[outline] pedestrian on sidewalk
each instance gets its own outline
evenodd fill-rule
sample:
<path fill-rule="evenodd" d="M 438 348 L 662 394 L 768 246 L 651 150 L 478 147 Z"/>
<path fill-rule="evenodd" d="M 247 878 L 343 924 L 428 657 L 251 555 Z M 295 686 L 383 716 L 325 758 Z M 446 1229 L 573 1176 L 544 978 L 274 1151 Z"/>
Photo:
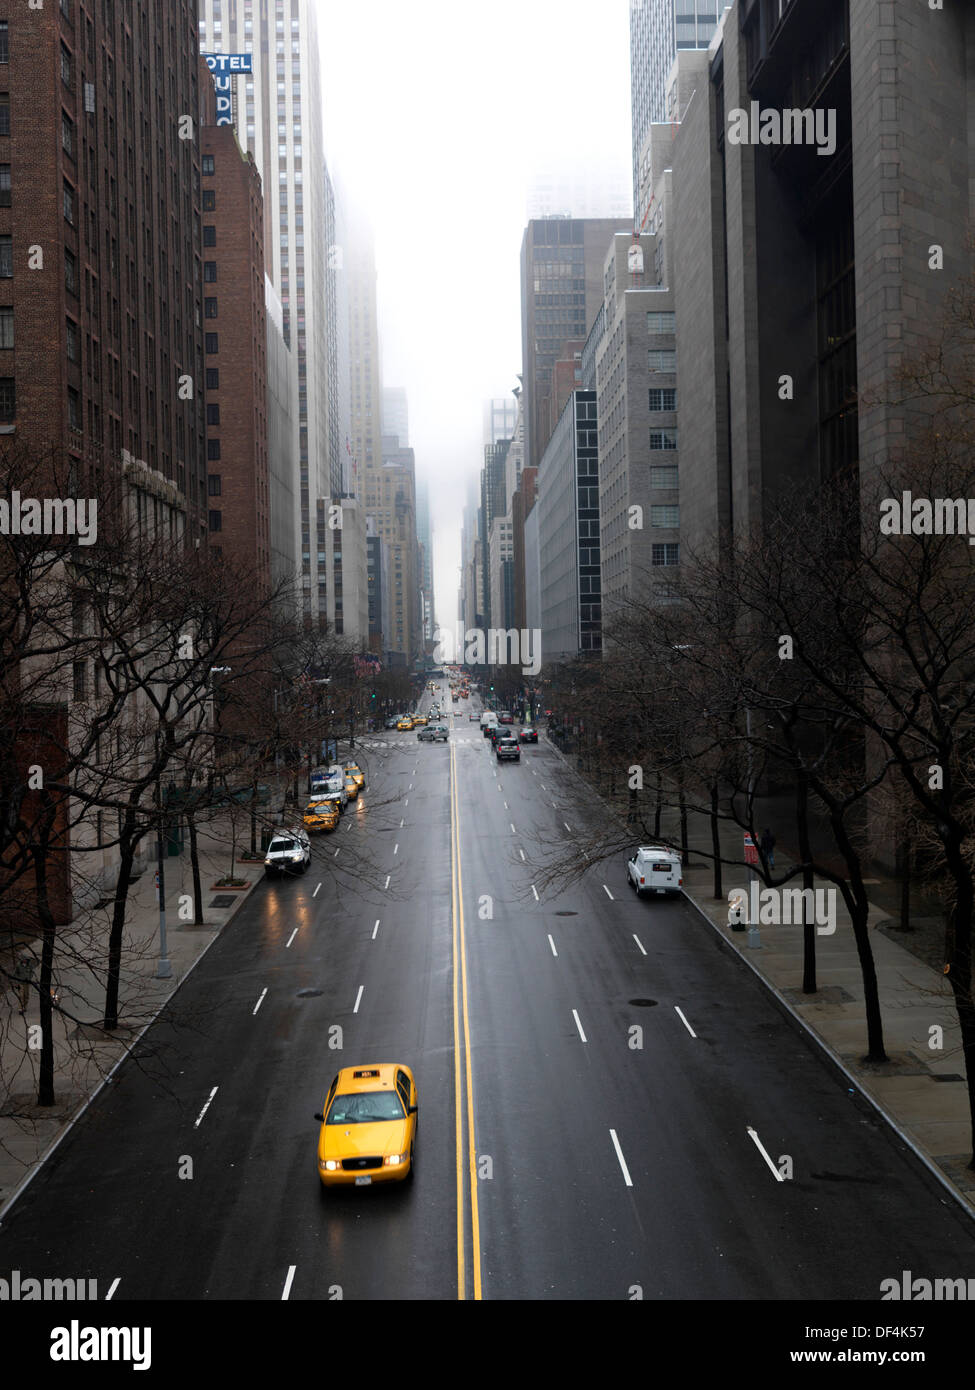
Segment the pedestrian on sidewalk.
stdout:
<path fill-rule="evenodd" d="M 18 957 L 14 972 L 15 991 L 20 1004 L 19 1013 L 24 1014 L 29 1002 L 31 982 L 33 977 L 35 966 L 32 955 L 27 951 L 23 951 Z"/>
<path fill-rule="evenodd" d="M 767 826 L 762 831 L 760 839 L 760 849 L 770 868 L 774 868 L 774 851 L 776 839 Z"/>

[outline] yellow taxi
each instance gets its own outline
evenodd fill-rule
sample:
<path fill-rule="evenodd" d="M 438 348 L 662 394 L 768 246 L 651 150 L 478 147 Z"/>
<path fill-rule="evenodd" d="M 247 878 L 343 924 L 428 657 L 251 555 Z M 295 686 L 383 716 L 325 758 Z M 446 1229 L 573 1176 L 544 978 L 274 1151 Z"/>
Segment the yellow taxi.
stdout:
<path fill-rule="evenodd" d="M 331 800 L 323 798 L 311 800 L 303 814 L 303 824 L 306 830 L 312 831 L 319 830 L 332 830 L 339 824 L 339 809 L 337 804 Z"/>
<path fill-rule="evenodd" d="M 412 1178 L 418 1119 L 417 1092 L 412 1070 L 404 1064 L 388 1063 L 343 1068 L 331 1083 L 322 1111 L 314 1117 L 321 1122 L 318 1146 L 318 1171 L 323 1187 L 334 1185 L 369 1185 Z"/>
<path fill-rule="evenodd" d="M 346 776 L 351 776 L 355 779 L 357 787 L 361 790 L 365 785 L 365 777 L 358 765 L 354 763 L 346 764 L 344 769 Z"/>
<path fill-rule="evenodd" d="M 415 715 L 413 718 L 413 726 L 416 727 L 422 725 L 426 725 L 428 721 L 426 715 Z"/>
<path fill-rule="evenodd" d="M 347 796 L 350 801 L 357 799 L 359 792 L 359 785 L 351 774 L 346 772 L 344 778 L 344 785 Z"/>
<path fill-rule="evenodd" d="M 396 725 L 396 729 L 400 731 L 404 730 L 408 731 L 413 729 L 414 725 L 412 718 L 409 716 L 401 716 Z"/>

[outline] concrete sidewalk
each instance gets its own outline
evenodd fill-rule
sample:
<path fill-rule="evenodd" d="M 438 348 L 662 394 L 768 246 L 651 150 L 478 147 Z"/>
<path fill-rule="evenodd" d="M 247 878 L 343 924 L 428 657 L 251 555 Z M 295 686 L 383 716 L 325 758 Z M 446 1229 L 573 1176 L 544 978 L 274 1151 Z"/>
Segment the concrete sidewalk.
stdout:
<path fill-rule="evenodd" d="M 969 1168 L 972 1138 L 961 1038 L 952 993 L 943 974 L 886 933 L 899 892 L 897 881 L 872 868 L 868 929 L 878 979 L 887 1063 L 868 1063 L 863 984 L 849 916 L 837 891 L 836 931 L 816 938 L 817 992 L 803 995 L 802 926 L 761 924 L 757 935 L 731 929 L 727 893 L 735 887 L 748 892 L 748 869 L 723 866 L 723 900 L 713 898 L 713 869 L 710 858 L 710 827 L 707 819 L 691 817 L 689 824 L 689 854 L 683 877 L 686 896 L 728 944 L 760 976 L 780 1001 L 918 1154 L 975 1215 L 975 1172 Z M 721 853 L 729 860 L 743 858 L 743 832 L 737 826 L 720 825 Z M 678 813 L 663 813 L 661 836 L 680 843 Z M 779 843 L 775 852 L 775 879 L 795 863 Z M 555 750 L 576 777 L 575 759 Z M 815 888 L 831 888 L 825 880 L 816 879 Z M 801 877 L 787 886 L 802 888 Z"/>
<path fill-rule="evenodd" d="M 172 969 L 170 978 L 159 978 L 159 913 L 154 858 L 131 886 L 127 903 L 120 991 L 119 1028 L 110 1034 L 101 1027 L 105 993 L 105 952 L 112 905 L 93 909 L 58 931 L 53 977 L 58 994 L 54 1017 L 55 1106 L 36 1106 L 40 1037 L 36 974 L 25 1016 L 12 990 L 0 993 L 0 1213 L 36 1171 L 87 1102 L 155 1018 L 248 896 L 252 885 L 263 877 L 263 855 L 257 863 L 240 860 L 250 849 L 249 814 L 237 813 L 235 827 L 225 813 L 199 829 L 198 841 L 204 925 L 194 927 L 187 901 L 192 902 L 193 884 L 188 839 L 178 855 L 164 858 L 168 958 Z M 241 891 L 216 886 L 230 871 L 232 829 L 237 837 L 234 877 L 246 881 Z M 264 778 L 272 784 L 272 807 L 262 808 L 262 815 L 281 813 L 286 779 Z M 14 953 L 27 946 L 39 960 L 40 943 L 23 938 Z M 96 971 L 85 963 L 96 959 Z"/>

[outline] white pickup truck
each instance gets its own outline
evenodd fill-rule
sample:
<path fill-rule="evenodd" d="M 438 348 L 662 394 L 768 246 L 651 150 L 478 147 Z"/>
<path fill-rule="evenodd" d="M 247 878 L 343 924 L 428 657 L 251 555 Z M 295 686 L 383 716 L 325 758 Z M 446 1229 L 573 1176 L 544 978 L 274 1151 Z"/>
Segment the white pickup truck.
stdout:
<path fill-rule="evenodd" d="M 682 888 L 682 864 L 678 854 L 665 846 L 640 846 L 627 863 L 628 884 L 634 888 L 638 896 L 646 895 L 678 895 Z"/>

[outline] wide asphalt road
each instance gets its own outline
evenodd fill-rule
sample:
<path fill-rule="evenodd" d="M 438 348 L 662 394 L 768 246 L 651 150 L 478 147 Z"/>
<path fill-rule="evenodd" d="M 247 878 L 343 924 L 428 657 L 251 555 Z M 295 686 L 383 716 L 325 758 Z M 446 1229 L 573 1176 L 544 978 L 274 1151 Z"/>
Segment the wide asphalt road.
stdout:
<path fill-rule="evenodd" d="M 361 755 L 368 787 L 334 832 L 315 839 L 313 866 L 300 879 L 259 884 L 151 1029 L 0 1225 L 0 1273 L 93 1279 L 119 1299 L 556 1299 L 876 1299 L 884 1277 L 975 1277 L 974 1227 L 809 1047 L 695 911 L 682 902 L 634 900 L 621 864 L 599 866 L 561 893 L 537 891 L 540 851 L 531 832 L 564 836 L 564 854 L 579 855 L 598 810 L 572 771 L 546 742 L 524 748 L 520 764 L 498 764 L 464 704 L 455 705 L 451 743 L 419 744 L 415 732 L 374 735 Z M 400 1059 L 415 1068 L 420 1108 L 416 1179 L 409 1185 L 321 1193 L 316 1170 L 317 1111 L 339 1067 Z"/>

